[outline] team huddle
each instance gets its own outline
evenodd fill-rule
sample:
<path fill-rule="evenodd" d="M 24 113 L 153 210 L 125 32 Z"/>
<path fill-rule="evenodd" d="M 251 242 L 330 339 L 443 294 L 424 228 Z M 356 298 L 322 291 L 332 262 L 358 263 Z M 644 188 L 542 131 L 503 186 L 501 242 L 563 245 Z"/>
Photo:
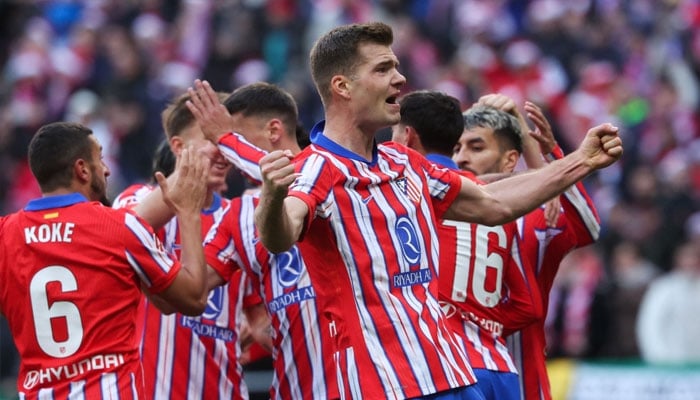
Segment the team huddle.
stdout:
<path fill-rule="evenodd" d="M 620 159 L 623 151 L 617 128 L 607 123 L 589 129 L 577 150 L 564 156 L 540 107 L 527 101 L 522 108 L 504 94 L 487 94 L 464 112 L 457 99 L 437 91 L 400 92 L 406 82 L 391 47 L 394 33 L 386 23 L 368 23 L 339 26 L 317 39 L 310 53 L 310 69 L 325 111 L 324 119 L 312 127 L 309 144 L 299 136 L 297 106 L 291 95 L 275 85 L 259 82 L 222 94 L 200 79 L 161 113 L 166 140 L 154 158 L 154 181 L 129 187 L 109 206 L 103 205 L 109 169 L 101 159 L 101 146 L 88 129 L 78 124 L 59 122 L 42 126 L 29 145 L 29 164 L 43 194 L 20 211 L 0 218 L 0 310 L 7 319 L 21 358 L 17 389 L 21 399 L 70 398 L 247 399 L 241 366 L 254 342 L 272 352 L 273 371 L 270 399 L 551 399 L 545 363 L 544 317 L 550 289 L 560 262 L 569 251 L 596 241 L 600 229 L 597 213 L 580 180 Z M 221 196 L 232 165 L 257 186 L 233 200 Z M 391 126 L 393 140 L 377 144 L 376 132 Z M 513 173 L 521 157 L 529 171 Z"/>

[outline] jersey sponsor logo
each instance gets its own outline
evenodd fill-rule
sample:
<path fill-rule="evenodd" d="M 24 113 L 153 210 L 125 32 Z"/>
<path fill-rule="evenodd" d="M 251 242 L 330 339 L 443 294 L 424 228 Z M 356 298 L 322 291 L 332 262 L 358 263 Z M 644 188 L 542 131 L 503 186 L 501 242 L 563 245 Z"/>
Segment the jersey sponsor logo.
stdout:
<path fill-rule="evenodd" d="M 32 370 L 28 371 L 23 382 L 23 386 L 26 390 L 30 390 L 38 385 L 50 384 L 55 382 L 72 379 L 87 372 L 101 370 L 112 369 L 124 364 L 124 356 L 121 354 L 100 354 L 69 365 L 63 365 L 36 370 Z"/>
<path fill-rule="evenodd" d="M 24 230 L 26 244 L 39 243 L 46 243 L 50 242 L 54 243 L 61 242 L 69 243 L 72 242 L 72 236 L 75 224 L 71 222 L 57 222 L 49 224 L 42 224 L 38 226 L 25 227 Z"/>
<path fill-rule="evenodd" d="M 303 301 L 313 299 L 316 297 L 315 292 L 312 286 L 306 286 L 286 293 L 273 299 L 273 300 L 268 303 L 269 312 L 273 313 L 279 311 L 280 309 L 288 307 L 292 305 L 297 304 Z"/>
<path fill-rule="evenodd" d="M 192 330 L 197 335 L 225 341 L 226 342 L 234 341 L 235 337 L 233 330 L 208 323 L 203 323 L 195 317 L 182 316 L 180 322 L 181 326 Z"/>
<path fill-rule="evenodd" d="M 303 270 L 303 264 L 301 260 L 298 248 L 295 246 L 288 251 L 272 255 L 272 262 L 276 267 L 278 272 L 277 277 L 279 284 L 286 288 L 295 286 L 301 277 Z"/>
<path fill-rule="evenodd" d="M 452 317 L 458 313 L 458 311 L 457 307 L 453 304 L 449 302 L 444 301 L 440 301 L 439 303 L 441 308 L 443 312 L 447 318 L 451 318 Z"/>
<path fill-rule="evenodd" d="M 448 319 L 454 317 L 473 322 L 485 330 L 497 336 L 501 336 L 503 332 L 503 324 L 497 321 L 478 316 L 471 312 L 462 310 L 452 303 L 444 301 L 440 301 L 440 306 L 443 312 Z"/>
<path fill-rule="evenodd" d="M 223 308 L 224 300 L 225 290 L 222 286 L 218 286 L 209 292 L 205 309 L 201 316 L 202 318 L 212 320 L 217 318 L 221 313 Z"/>
<path fill-rule="evenodd" d="M 413 271 L 398 273 L 393 276 L 393 283 L 394 287 L 403 287 L 426 283 L 432 281 L 432 274 L 430 270 L 426 268 L 424 269 L 420 269 Z"/>
<path fill-rule="evenodd" d="M 416 265 L 420 262 L 421 254 L 417 232 L 409 219 L 405 217 L 400 217 L 395 224 L 395 229 L 397 233 L 403 253 L 404 259 L 412 266 Z"/>

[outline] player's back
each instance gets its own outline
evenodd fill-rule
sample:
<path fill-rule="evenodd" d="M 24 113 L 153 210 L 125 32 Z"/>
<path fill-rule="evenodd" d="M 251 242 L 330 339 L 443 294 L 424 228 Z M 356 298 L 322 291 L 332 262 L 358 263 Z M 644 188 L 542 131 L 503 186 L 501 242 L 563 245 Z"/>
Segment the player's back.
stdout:
<path fill-rule="evenodd" d="M 529 285 L 534 283 L 534 279 L 527 277 L 518 253 L 516 224 L 512 223 L 492 227 L 455 221 L 443 220 L 439 227 L 441 255 L 439 280 L 441 304 L 448 317 L 448 322 L 457 333 L 466 340 L 466 348 L 472 367 L 507 372 L 517 372 L 505 345 L 504 330 L 518 329 L 536 320 L 541 312 L 533 303 L 533 295 Z"/>
<path fill-rule="evenodd" d="M 86 398 L 114 397 L 133 398 L 143 389 L 138 357 L 135 324 L 137 304 L 140 298 L 139 279 L 126 257 L 140 258 L 146 254 L 129 254 L 124 244 L 128 229 L 141 236 L 151 233 L 132 215 L 105 207 L 98 203 L 79 201 L 82 196 L 74 194 L 50 200 L 41 199 L 43 207 L 28 208 L 3 219 L 0 228 L 0 307 L 7 318 L 21 358 L 17 389 L 28 399 L 40 395 L 55 398 L 78 394 Z"/>

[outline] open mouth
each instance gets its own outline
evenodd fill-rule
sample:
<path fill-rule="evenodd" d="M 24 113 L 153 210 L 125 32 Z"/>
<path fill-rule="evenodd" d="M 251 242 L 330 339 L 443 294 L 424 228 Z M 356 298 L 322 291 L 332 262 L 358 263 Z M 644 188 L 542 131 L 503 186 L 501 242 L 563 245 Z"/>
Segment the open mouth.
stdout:
<path fill-rule="evenodd" d="M 397 104 L 397 102 L 398 96 L 391 96 L 386 99 L 386 103 L 391 104 Z"/>
<path fill-rule="evenodd" d="M 219 170 L 223 170 L 227 169 L 230 165 L 230 163 L 226 161 L 219 161 L 212 163 L 212 167 L 215 169 Z"/>

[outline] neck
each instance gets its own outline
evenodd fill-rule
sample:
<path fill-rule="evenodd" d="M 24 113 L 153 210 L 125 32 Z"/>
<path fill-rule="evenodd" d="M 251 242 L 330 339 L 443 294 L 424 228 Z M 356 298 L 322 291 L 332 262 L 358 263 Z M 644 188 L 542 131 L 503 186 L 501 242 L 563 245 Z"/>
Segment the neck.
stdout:
<path fill-rule="evenodd" d="M 90 195 L 90 191 L 85 188 L 81 187 L 75 187 L 75 185 L 72 185 L 68 187 L 61 187 L 50 191 L 46 191 L 42 190 L 42 197 L 46 197 L 62 195 L 70 194 L 75 193 L 80 193 L 88 199 L 93 200 Z"/>
<path fill-rule="evenodd" d="M 212 206 L 214 199 L 214 191 L 212 190 L 208 190 L 206 196 L 207 196 L 204 203 L 203 208 L 204 209 L 208 209 Z"/>
<path fill-rule="evenodd" d="M 350 117 L 337 117 L 328 115 L 324 130 L 324 135 L 339 145 L 368 160 L 372 159 L 372 152 L 374 144 L 376 132 L 380 127 L 372 127 L 362 126 L 355 121 Z"/>

